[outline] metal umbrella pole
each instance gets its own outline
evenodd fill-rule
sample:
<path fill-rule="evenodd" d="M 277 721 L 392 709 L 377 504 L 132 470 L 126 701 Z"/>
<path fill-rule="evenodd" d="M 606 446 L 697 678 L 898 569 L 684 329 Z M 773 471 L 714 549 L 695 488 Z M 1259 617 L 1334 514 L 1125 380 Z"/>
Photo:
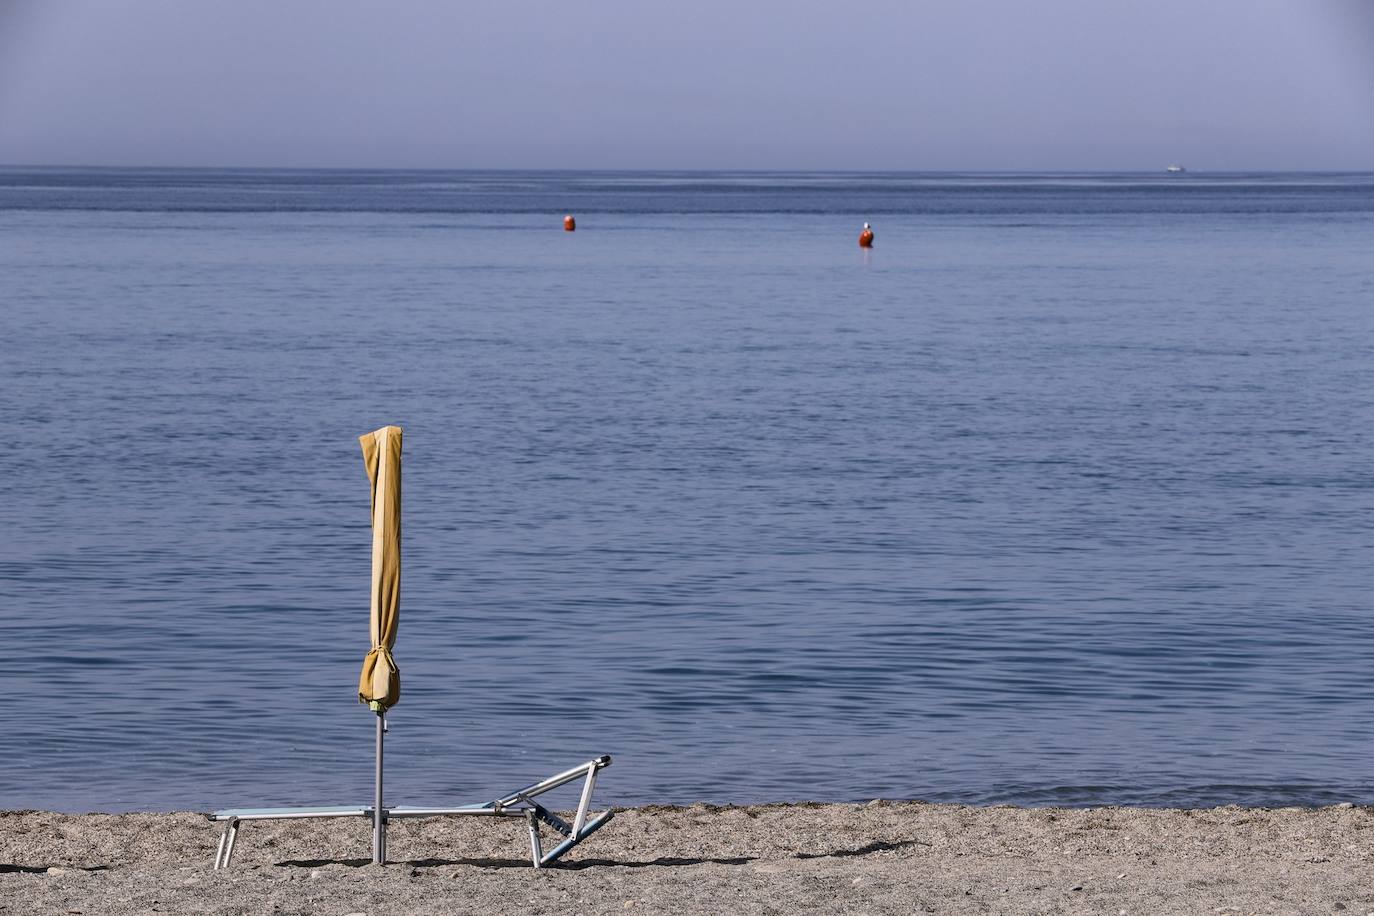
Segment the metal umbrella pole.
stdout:
<path fill-rule="evenodd" d="M 386 853 L 386 819 L 383 798 L 384 748 L 384 736 L 386 731 L 385 710 L 378 710 L 376 726 L 375 783 L 373 818 L 373 864 L 385 865 Z"/>

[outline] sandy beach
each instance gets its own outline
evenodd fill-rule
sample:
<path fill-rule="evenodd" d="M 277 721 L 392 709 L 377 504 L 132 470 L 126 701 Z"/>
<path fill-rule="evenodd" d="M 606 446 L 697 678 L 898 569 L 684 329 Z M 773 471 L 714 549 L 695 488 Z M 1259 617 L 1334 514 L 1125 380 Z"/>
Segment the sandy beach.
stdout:
<path fill-rule="evenodd" d="M 369 831 L 365 821 L 248 824 L 230 870 L 215 874 L 210 867 L 218 829 L 198 814 L 71 815 L 29 811 L 0 814 L 0 913 L 237 913 L 428 914 L 463 912 L 587 913 L 663 912 L 688 913 L 1282 913 L 1374 913 L 1374 807 L 1175 810 L 1119 808 L 1035 809 L 875 802 L 864 805 L 806 804 L 739 807 L 654 807 L 625 810 L 557 867 L 536 871 L 525 865 L 522 824 L 452 819 L 394 823 L 390 836 L 391 864 L 368 865 Z"/>

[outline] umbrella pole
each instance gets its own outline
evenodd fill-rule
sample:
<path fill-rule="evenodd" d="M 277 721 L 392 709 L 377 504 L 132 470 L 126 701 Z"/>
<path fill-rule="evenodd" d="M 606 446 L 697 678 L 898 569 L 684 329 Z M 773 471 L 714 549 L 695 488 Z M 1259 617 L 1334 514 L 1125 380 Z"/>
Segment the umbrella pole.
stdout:
<path fill-rule="evenodd" d="M 383 806 L 383 768 L 384 752 L 385 712 L 380 709 L 377 713 L 376 733 L 375 784 L 373 846 L 373 864 L 384 864 L 386 853 L 385 818 Z"/>

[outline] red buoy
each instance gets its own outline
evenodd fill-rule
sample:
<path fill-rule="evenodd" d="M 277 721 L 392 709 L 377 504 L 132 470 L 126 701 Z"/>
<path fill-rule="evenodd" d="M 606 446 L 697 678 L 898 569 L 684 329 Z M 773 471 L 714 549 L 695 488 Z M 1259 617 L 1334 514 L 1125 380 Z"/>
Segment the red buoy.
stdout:
<path fill-rule="evenodd" d="M 863 248 L 869 248 L 873 247 L 874 235 L 869 224 L 864 222 L 862 231 L 859 237 L 859 246 Z"/>
<path fill-rule="evenodd" d="M 565 215 L 563 222 L 563 226 L 564 230 L 570 232 L 575 231 L 576 227 L 576 223 L 574 217 L 571 215 Z"/>

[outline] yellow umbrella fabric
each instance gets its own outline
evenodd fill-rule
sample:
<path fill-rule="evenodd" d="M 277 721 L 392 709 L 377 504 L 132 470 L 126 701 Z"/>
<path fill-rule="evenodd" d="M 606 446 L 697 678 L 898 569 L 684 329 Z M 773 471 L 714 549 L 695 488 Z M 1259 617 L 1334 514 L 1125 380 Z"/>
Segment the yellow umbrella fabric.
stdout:
<path fill-rule="evenodd" d="M 391 652 L 395 644 L 398 630 L 400 597 L 401 483 L 402 428 L 395 426 L 387 426 L 359 437 L 372 492 L 372 564 L 370 632 L 372 649 L 365 656 L 359 682 L 359 699 L 377 713 L 383 712 L 398 702 L 400 694 L 399 672 Z"/>

